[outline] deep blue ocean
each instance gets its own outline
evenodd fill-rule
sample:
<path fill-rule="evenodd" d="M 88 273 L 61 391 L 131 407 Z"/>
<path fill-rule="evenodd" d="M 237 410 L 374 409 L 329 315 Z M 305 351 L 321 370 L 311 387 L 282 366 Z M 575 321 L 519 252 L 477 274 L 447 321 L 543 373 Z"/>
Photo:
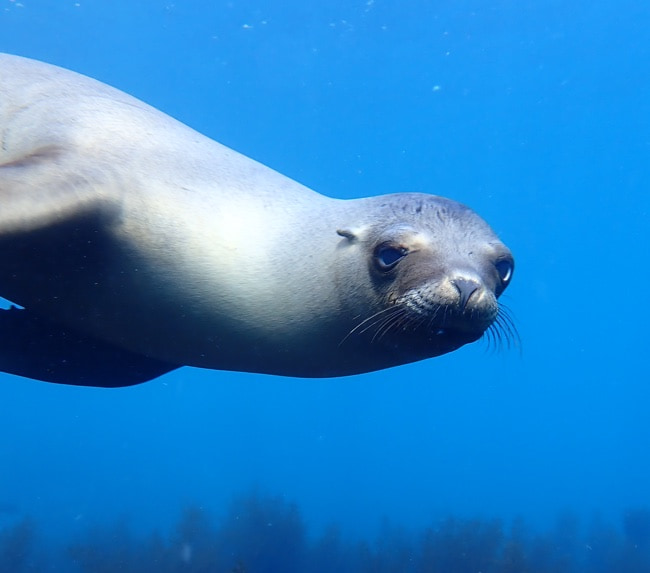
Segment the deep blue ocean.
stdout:
<path fill-rule="evenodd" d="M 484 340 L 439 358 L 370 374 L 337 379 L 308 380 L 183 368 L 140 386 L 118 389 L 68 387 L 0 374 L 0 572 L 208 572 L 373 571 L 500 572 L 650 572 L 650 377 L 648 371 L 650 247 L 650 4 L 636 0 L 351 1 L 159 0 L 0 0 L 0 51 L 39 59 L 95 77 L 151 104 L 205 134 L 331 197 L 352 198 L 402 191 L 430 192 L 462 201 L 484 217 L 516 255 L 516 276 L 502 300 L 514 314 L 521 345 L 492 351 Z"/>

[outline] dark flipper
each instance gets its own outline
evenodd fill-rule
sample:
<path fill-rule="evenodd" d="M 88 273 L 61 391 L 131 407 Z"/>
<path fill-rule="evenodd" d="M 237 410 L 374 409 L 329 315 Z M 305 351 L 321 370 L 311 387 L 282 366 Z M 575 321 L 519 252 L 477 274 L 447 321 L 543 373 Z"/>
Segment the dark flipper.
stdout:
<path fill-rule="evenodd" d="M 145 382 L 180 367 L 125 350 L 34 315 L 27 310 L 11 308 L 0 310 L 0 371 L 49 382 L 73 385 L 104 387 L 123 387 Z"/>

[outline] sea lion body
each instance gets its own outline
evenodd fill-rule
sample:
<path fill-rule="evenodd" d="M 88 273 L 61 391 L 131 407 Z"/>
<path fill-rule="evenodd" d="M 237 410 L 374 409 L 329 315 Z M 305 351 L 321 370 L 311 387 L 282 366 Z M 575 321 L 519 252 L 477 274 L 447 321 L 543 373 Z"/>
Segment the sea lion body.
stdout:
<path fill-rule="evenodd" d="M 208 138 L 131 96 L 74 72 L 16 56 L 0 56 L 0 295 L 25 308 L 0 311 L 0 369 L 48 381 L 114 387 L 144 381 L 181 365 L 306 377 L 338 376 L 375 370 L 441 354 L 479 337 L 498 316 L 497 299 L 512 274 L 512 255 L 483 220 L 465 207 L 447 199 L 423 194 L 400 194 L 353 200 L 328 198 Z M 468 280 L 475 286 L 463 293 L 457 280 Z M 377 249 L 395 243 L 379 257 Z"/>

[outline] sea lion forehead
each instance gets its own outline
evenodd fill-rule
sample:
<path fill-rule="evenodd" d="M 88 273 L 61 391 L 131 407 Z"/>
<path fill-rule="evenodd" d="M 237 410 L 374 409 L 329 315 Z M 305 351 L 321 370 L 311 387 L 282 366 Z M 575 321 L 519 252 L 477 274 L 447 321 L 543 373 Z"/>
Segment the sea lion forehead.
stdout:
<path fill-rule="evenodd" d="M 476 232 L 487 237 L 492 235 L 496 240 L 496 235 L 485 221 L 471 209 L 463 204 L 444 197 L 415 193 L 403 193 L 376 197 L 377 203 L 376 207 L 373 211 L 375 230 L 384 229 L 394 229 L 398 231 L 410 231 L 415 235 L 420 234 L 427 235 L 441 228 L 457 227 L 462 234 Z"/>
<path fill-rule="evenodd" d="M 412 225 L 418 222 L 431 222 L 456 219 L 463 220 L 477 216 L 470 208 L 456 201 L 440 196 L 417 193 L 401 193 L 376 197 L 377 209 L 385 218 L 395 221 L 403 220 Z"/>
<path fill-rule="evenodd" d="M 499 239 L 489 225 L 470 208 L 456 201 L 438 196 L 416 193 L 400 193 L 353 200 L 353 204 L 357 202 L 357 208 L 350 210 L 356 220 L 336 229 L 338 234 L 352 240 L 360 240 L 370 243 L 379 243 L 387 241 L 401 243 L 406 247 L 417 248 L 438 242 L 461 242 L 500 243 Z"/>

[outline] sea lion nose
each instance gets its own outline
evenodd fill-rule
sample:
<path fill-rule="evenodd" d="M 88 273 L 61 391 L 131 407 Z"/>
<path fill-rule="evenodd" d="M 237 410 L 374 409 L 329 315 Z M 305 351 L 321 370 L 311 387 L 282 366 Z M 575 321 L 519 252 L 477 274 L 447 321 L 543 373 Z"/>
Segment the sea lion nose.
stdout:
<path fill-rule="evenodd" d="M 458 278 L 452 279 L 451 282 L 457 289 L 460 296 L 459 303 L 460 310 L 464 311 L 471 296 L 476 290 L 480 288 L 480 284 L 476 280 L 459 277 Z"/>

